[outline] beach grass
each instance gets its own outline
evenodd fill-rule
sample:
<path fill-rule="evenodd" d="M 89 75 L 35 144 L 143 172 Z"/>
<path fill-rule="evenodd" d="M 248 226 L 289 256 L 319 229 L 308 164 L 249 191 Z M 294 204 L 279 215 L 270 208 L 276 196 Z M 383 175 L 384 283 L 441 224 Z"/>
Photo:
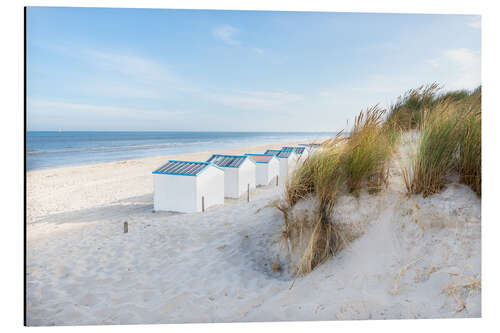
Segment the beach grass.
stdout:
<path fill-rule="evenodd" d="M 388 171 L 387 164 L 390 158 L 393 144 L 397 141 L 393 131 L 383 125 L 383 118 L 385 111 L 376 105 L 362 112 L 356 117 L 353 128 L 346 140 L 339 135 L 322 143 L 320 150 L 310 155 L 302 164 L 297 167 L 287 182 L 283 199 L 276 205 L 284 215 L 284 228 L 283 235 L 289 249 L 293 252 L 298 253 L 297 274 L 307 274 L 322 262 L 339 251 L 348 243 L 351 238 L 348 231 L 343 224 L 332 220 L 332 214 L 337 197 L 342 191 L 350 192 L 357 196 L 364 187 L 369 193 L 376 193 L 386 184 Z M 294 206 L 300 201 L 312 196 L 314 206 L 311 215 L 305 216 L 290 213 Z"/>
<path fill-rule="evenodd" d="M 343 245 L 343 231 L 340 225 L 331 220 L 332 211 L 344 180 L 342 162 L 342 150 L 333 139 L 322 146 L 321 151 L 315 153 L 305 160 L 303 164 L 295 170 L 285 189 L 285 198 L 282 202 L 280 208 L 285 218 L 283 235 L 292 252 L 299 253 L 299 260 L 295 264 L 298 274 L 306 274 L 313 270 L 316 266 L 336 253 Z M 298 214 L 289 214 L 295 204 L 310 195 L 312 195 L 314 205 L 311 216 L 305 216 Z"/>
<path fill-rule="evenodd" d="M 347 137 L 338 136 L 323 142 L 320 149 L 312 154 L 296 168 L 286 183 L 283 199 L 274 204 L 284 215 L 284 229 L 282 235 L 290 252 L 298 254 L 296 264 L 297 275 L 306 274 L 342 249 L 354 239 L 342 221 L 335 221 L 332 217 L 338 196 L 344 192 L 358 197 L 363 189 L 372 195 L 384 189 L 388 185 L 389 164 L 402 133 L 412 130 L 419 132 L 416 154 L 408 166 L 402 168 L 403 182 L 409 194 L 421 193 L 425 197 L 438 192 L 444 187 L 452 173 L 459 173 L 461 182 L 470 186 L 477 194 L 481 196 L 481 87 L 472 92 L 462 90 L 438 94 L 439 87 L 435 82 L 407 92 L 392 105 L 387 116 L 385 110 L 376 105 L 360 112 L 355 119 L 353 127 Z M 313 200 L 312 214 L 298 214 L 293 208 L 302 200 Z"/>
<path fill-rule="evenodd" d="M 421 193 L 425 197 L 438 192 L 444 187 L 450 174 L 458 172 L 461 182 L 470 186 L 477 194 L 481 196 L 481 89 L 479 88 L 472 93 L 464 91 L 451 92 L 438 97 L 429 109 L 423 110 L 423 116 L 420 128 L 420 140 L 418 144 L 417 153 L 409 168 L 403 171 L 403 177 L 408 193 Z"/>
<path fill-rule="evenodd" d="M 423 197 L 439 192 L 445 184 L 447 178 L 452 170 L 456 168 L 456 156 L 458 152 L 458 143 L 462 134 L 461 127 L 461 118 L 459 113 L 454 110 L 455 104 L 447 101 L 441 101 L 431 110 L 427 110 L 421 129 L 421 134 L 416 156 L 411 166 L 411 171 L 407 173 L 411 175 L 409 190 L 413 193 L 422 193 Z"/>
<path fill-rule="evenodd" d="M 462 132 L 460 137 L 461 141 L 459 143 L 460 147 L 458 157 L 457 165 L 461 182 L 469 186 L 481 197 L 481 183 L 482 179 L 481 174 L 481 162 L 482 164 L 481 154 L 481 89 L 479 88 L 470 95 L 467 108 L 464 112 L 461 129 Z"/>
<path fill-rule="evenodd" d="M 385 111 L 377 106 L 374 106 L 361 113 L 355 118 L 354 126 L 348 139 L 343 154 L 343 165 L 348 191 L 358 197 L 362 188 L 366 188 L 371 193 L 379 192 L 387 182 L 387 163 L 391 155 L 393 145 L 396 141 L 396 137 L 394 134 L 394 129 L 383 125 L 383 118 Z"/>
<path fill-rule="evenodd" d="M 409 90 L 402 95 L 398 97 L 396 102 L 391 106 L 386 120 L 387 124 L 403 130 L 418 129 L 422 123 L 424 110 L 430 110 L 436 101 L 436 97 L 441 87 L 436 83 L 430 83 L 432 84 L 423 85 L 417 88 Z"/>

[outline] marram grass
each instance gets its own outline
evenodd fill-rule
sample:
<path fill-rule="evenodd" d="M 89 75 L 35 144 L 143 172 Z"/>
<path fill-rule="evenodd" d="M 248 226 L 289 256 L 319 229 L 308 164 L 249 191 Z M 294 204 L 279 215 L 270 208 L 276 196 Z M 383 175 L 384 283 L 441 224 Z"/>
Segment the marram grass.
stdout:
<path fill-rule="evenodd" d="M 354 126 L 348 139 L 342 157 L 344 170 L 348 191 L 358 196 L 362 188 L 366 188 L 371 193 L 378 192 L 386 184 L 387 178 L 387 164 L 390 158 L 395 140 L 393 134 L 393 130 L 387 127 L 383 126 L 383 118 L 385 111 L 375 106 L 361 113 L 355 118 Z"/>
<path fill-rule="evenodd" d="M 418 129 L 422 124 L 424 110 L 432 108 L 436 101 L 436 96 L 441 87 L 436 83 L 425 85 L 423 85 L 415 89 L 411 89 L 397 99 L 397 101 L 390 108 L 389 114 L 386 122 L 392 126 L 403 130 Z"/>
<path fill-rule="evenodd" d="M 296 265 L 297 275 L 306 274 L 345 247 L 354 237 L 346 225 L 331 218 L 339 194 L 346 191 L 358 196 L 363 189 L 372 194 L 382 190 L 388 183 L 388 165 L 402 132 L 415 129 L 420 132 L 417 153 L 410 166 L 403 170 L 403 179 L 408 193 L 422 193 L 424 197 L 439 192 L 446 184 L 449 175 L 454 172 L 459 174 L 461 182 L 470 186 L 477 194 L 481 196 L 481 87 L 471 93 L 463 90 L 438 95 L 439 86 L 435 83 L 407 91 L 390 109 L 388 116 L 384 119 L 385 111 L 377 106 L 371 107 L 357 116 L 350 134 L 347 138 L 336 137 L 325 141 L 319 150 L 310 155 L 292 174 L 285 187 L 284 198 L 275 205 L 284 215 L 284 229 L 282 234 L 290 253 L 298 254 Z M 297 215 L 292 209 L 298 202 L 307 198 L 314 200 L 312 214 Z"/>
<path fill-rule="evenodd" d="M 463 117 L 461 129 L 462 132 L 460 138 L 457 166 L 461 182 L 469 186 L 480 196 L 481 196 L 481 123 L 481 110 L 475 108 L 466 111 Z M 473 105 L 472 107 L 478 107 Z"/>
<path fill-rule="evenodd" d="M 461 135 L 460 126 L 460 115 L 453 110 L 453 104 L 446 102 L 440 102 L 424 121 L 421 131 L 421 135 L 417 150 L 416 158 L 412 166 L 411 193 L 421 193 L 424 197 L 439 192 L 445 184 L 447 178 L 452 170 L 456 165 L 456 155 L 458 151 L 458 143 Z"/>
<path fill-rule="evenodd" d="M 448 93 L 438 98 L 432 107 L 424 112 L 424 116 L 421 126 L 421 135 L 415 159 L 409 169 L 403 171 L 403 176 L 408 193 L 421 193 L 425 197 L 438 192 L 445 186 L 448 176 L 457 171 L 461 182 L 470 186 L 477 194 L 481 196 L 481 89 L 479 88 L 472 93 L 465 96 L 463 91 L 455 93 Z"/>
<path fill-rule="evenodd" d="M 339 136 L 323 143 L 320 150 L 310 155 L 294 172 L 286 184 L 284 198 L 277 206 L 282 212 L 284 216 L 284 228 L 283 235 L 288 248 L 291 252 L 298 253 L 299 260 L 296 264 L 297 274 L 306 274 L 344 247 L 351 238 L 344 226 L 331 218 L 337 197 L 341 191 L 346 190 L 356 195 L 364 188 L 371 193 L 379 191 L 387 181 L 387 166 L 396 138 L 393 131 L 383 125 L 383 116 L 385 111 L 375 106 L 359 114 L 356 118 L 354 126 L 348 138 L 344 140 Z M 302 199 L 312 196 L 314 203 L 312 215 L 306 216 L 297 216 L 290 213 L 295 204 Z"/>

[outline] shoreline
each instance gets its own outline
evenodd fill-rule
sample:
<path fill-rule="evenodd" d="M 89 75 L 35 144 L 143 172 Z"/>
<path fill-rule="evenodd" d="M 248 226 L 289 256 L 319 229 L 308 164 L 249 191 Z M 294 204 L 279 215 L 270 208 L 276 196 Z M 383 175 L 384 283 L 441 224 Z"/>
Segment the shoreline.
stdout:
<path fill-rule="evenodd" d="M 163 158 L 166 159 L 185 159 L 188 161 L 193 160 L 193 161 L 201 155 L 205 156 L 206 155 L 226 153 L 229 154 L 259 153 L 261 151 L 254 151 L 257 149 L 275 149 L 283 147 L 281 146 L 321 142 L 331 137 L 324 136 L 326 137 L 320 137 L 315 140 L 303 140 L 283 141 L 265 144 L 246 146 L 237 146 L 228 148 L 182 153 L 157 156 L 143 157 L 124 159 L 113 161 L 107 161 L 84 164 L 65 165 L 61 166 L 35 169 L 26 170 L 26 174 L 40 172 L 58 170 L 68 168 L 91 167 L 116 163 L 122 163 L 132 161 L 137 161 L 137 162 Z M 248 151 L 243 152 L 246 148 Z M 203 160 L 208 159 L 208 157 Z"/>

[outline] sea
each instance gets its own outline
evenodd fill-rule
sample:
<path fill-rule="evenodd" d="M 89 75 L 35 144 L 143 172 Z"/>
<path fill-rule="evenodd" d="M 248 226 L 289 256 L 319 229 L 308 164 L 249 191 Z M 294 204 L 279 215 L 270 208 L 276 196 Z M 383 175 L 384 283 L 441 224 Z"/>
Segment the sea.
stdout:
<path fill-rule="evenodd" d="M 313 141 L 325 137 L 333 136 L 337 133 L 329 132 L 204 132 L 170 131 L 155 132 L 149 131 L 130 131 L 126 132 L 108 131 L 28 131 L 26 135 L 26 170 L 48 169 L 74 165 L 80 165 L 133 159 L 222 149 L 227 148 L 278 143 L 283 141 L 308 140 Z"/>

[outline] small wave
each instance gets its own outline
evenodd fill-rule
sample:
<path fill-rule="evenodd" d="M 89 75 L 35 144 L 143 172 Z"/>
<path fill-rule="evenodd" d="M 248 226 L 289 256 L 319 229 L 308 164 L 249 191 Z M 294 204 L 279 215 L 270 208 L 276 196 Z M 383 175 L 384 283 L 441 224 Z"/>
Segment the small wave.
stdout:
<path fill-rule="evenodd" d="M 27 150 L 27 154 L 39 154 L 62 153 L 92 152 L 107 151 L 120 151 L 127 150 L 150 149 L 175 148 L 179 147 L 197 145 L 203 145 L 217 143 L 217 141 L 195 141 L 191 142 L 172 142 L 168 143 L 148 144 L 135 145 L 113 146 L 108 146 L 86 147 L 75 148 L 47 149 L 42 149 L 38 150 L 34 149 Z"/>

